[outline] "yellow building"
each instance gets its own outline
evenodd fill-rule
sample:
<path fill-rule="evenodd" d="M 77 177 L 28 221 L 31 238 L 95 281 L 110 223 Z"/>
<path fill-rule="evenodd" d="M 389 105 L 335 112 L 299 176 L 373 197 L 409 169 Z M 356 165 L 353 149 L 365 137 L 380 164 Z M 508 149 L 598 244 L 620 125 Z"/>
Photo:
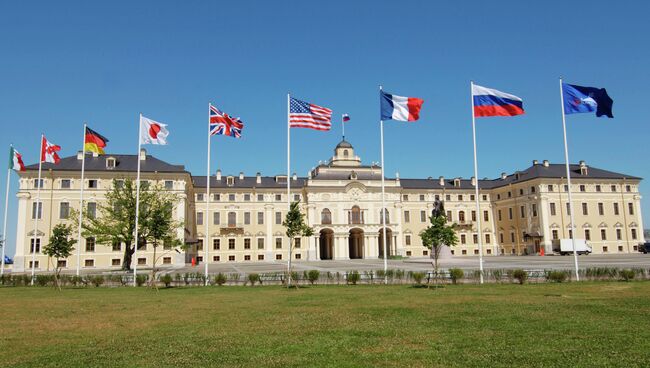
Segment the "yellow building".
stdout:
<path fill-rule="evenodd" d="M 340 141 L 328 163 L 316 166 L 306 177 L 280 175 L 271 176 L 224 175 L 219 171 L 209 178 L 211 199 L 206 210 L 206 176 L 193 176 L 181 166 L 168 164 L 144 153 L 140 154 L 143 180 L 157 182 L 180 195 L 175 218 L 185 223 L 185 228 L 179 231 L 179 238 L 192 244 L 184 254 L 170 252 L 163 263 L 169 265 L 185 265 L 193 256 L 203 262 L 206 252 L 208 263 L 235 262 L 259 262 L 288 260 L 288 243 L 282 223 L 287 211 L 287 180 L 291 181 L 291 200 L 300 202 L 309 224 L 316 230 L 313 237 L 297 239 L 293 257 L 298 260 L 373 259 L 383 257 L 383 234 L 381 224 L 381 168 L 376 165 L 364 165 L 348 141 Z M 478 236 L 482 237 L 484 255 L 517 254 L 552 253 L 557 240 L 569 237 L 570 221 L 567 212 L 567 193 L 564 164 L 534 161 L 530 168 L 489 180 L 479 180 L 479 212 L 475 208 L 474 179 L 431 177 L 419 179 L 385 178 L 387 254 L 408 257 L 429 257 L 429 251 L 422 245 L 419 235 L 428 225 L 434 201 L 444 201 L 447 218 L 457 225 L 459 244 L 451 250 L 458 256 L 478 254 Z M 582 162 L 571 166 L 577 238 L 585 238 L 597 253 L 635 253 L 638 244 L 644 242 L 639 189 L 640 178 L 590 167 Z M 81 155 L 63 159 L 60 165 L 44 164 L 40 211 L 35 203 L 37 164 L 21 174 L 20 184 L 15 268 L 18 272 L 31 266 L 30 244 L 36 244 L 38 270 L 46 270 L 49 260 L 39 252 L 54 225 L 65 220 L 66 211 L 79 206 L 79 182 Z M 136 155 L 86 155 L 85 206 L 100 202 L 115 178 L 135 177 Z M 86 239 L 81 246 L 81 268 L 120 268 L 122 250 Z M 138 252 L 138 265 L 151 266 L 151 251 L 149 247 Z M 31 223 L 35 215 L 41 216 L 35 237 Z M 76 267 L 76 255 L 64 264 L 69 269 Z M 479 215 L 482 228 L 477 228 Z"/>

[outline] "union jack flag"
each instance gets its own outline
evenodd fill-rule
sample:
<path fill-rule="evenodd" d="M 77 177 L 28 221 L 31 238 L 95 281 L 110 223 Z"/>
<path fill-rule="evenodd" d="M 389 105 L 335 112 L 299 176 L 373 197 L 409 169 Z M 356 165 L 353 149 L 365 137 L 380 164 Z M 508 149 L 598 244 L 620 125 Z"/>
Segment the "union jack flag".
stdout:
<path fill-rule="evenodd" d="M 234 118 L 223 112 L 211 104 L 209 106 L 210 113 L 209 114 L 209 123 L 210 135 L 225 135 L 237 138 L 241 138 L 241 133 L 244 126 L 243 122 L 238 118 Z"/>
<path fill-rule="evenodd" d="M 307 128 L 324 131 L 330 130 L 331 126 L 331 118 L 332 110 L 328 108 L 323 107 L 299 100 L 292 97 L 290 100 L 289 123 L 291 128 Z"/>

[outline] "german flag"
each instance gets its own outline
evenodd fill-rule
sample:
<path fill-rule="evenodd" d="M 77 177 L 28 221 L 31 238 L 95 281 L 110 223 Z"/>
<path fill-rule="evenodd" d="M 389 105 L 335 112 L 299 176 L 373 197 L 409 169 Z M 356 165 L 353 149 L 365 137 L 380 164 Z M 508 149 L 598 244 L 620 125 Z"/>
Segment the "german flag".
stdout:
<path fill-rule="evenodd" d="M 86 152 L 92 152 L 100 154 L 105 154 L 104 149 L 109 141 L 108 139 L 98 133 L 87 127 L 86 127 L 84 148 Z"/>

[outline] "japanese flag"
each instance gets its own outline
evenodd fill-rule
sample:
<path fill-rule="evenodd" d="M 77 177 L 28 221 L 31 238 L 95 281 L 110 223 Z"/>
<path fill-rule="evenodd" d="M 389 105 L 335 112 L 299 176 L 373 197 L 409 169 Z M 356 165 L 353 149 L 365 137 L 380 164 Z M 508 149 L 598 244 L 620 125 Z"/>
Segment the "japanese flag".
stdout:
<path fill-rule="evenodd" d="M 169 134 L 166 124 L 160 123 L 145 117 L 141 115 L 140 120 L 140 144 L 146 144 L 165 145 L 167 144 L 166 139 Z"/>

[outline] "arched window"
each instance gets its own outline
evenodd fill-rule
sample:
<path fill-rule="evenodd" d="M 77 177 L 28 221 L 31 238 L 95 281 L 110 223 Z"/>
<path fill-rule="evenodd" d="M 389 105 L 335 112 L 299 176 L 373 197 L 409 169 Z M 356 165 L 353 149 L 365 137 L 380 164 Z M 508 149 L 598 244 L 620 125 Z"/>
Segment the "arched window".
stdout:
<path fill-rule="evenodd" d="M 328 209 L 326 208 L 322 210 L 321 215 L 321 224 L 332 224 L 331 211 Z"/>
<path fill-rule="evenodd" d="M 459 222 L 465 222 L 465 212 L 463 211 L 459 211 L 458 216 Z"/>
<path fill-rule="evenodd" d="M 228 226 L 231 227 L 236 227 L 236 213 L 234 212 L 228 212 Z"/>
<path fill-rule="evenodd" d="M 351 208 L 350 213 L 350 220 L 349 218 L 351 224 L 360 224 L 362 223 L 361 212 L 360 208 L 356 205 Z"/>
<path fill-rule="evenodd" d="M 389 213 L 387 209 L 384 209 L 385 217 L 385 222 L 383 222 L 383 217 L 381 211 L 380 212 L 380 224 L 383 223 L 387 224 L 390 223 L 390 217 Z"/>
<path fill-rule="evenodd" d="M 348 157 L 348 150 L 344 150 L 344 152 L 343 153 L 344 157 Z"/>

